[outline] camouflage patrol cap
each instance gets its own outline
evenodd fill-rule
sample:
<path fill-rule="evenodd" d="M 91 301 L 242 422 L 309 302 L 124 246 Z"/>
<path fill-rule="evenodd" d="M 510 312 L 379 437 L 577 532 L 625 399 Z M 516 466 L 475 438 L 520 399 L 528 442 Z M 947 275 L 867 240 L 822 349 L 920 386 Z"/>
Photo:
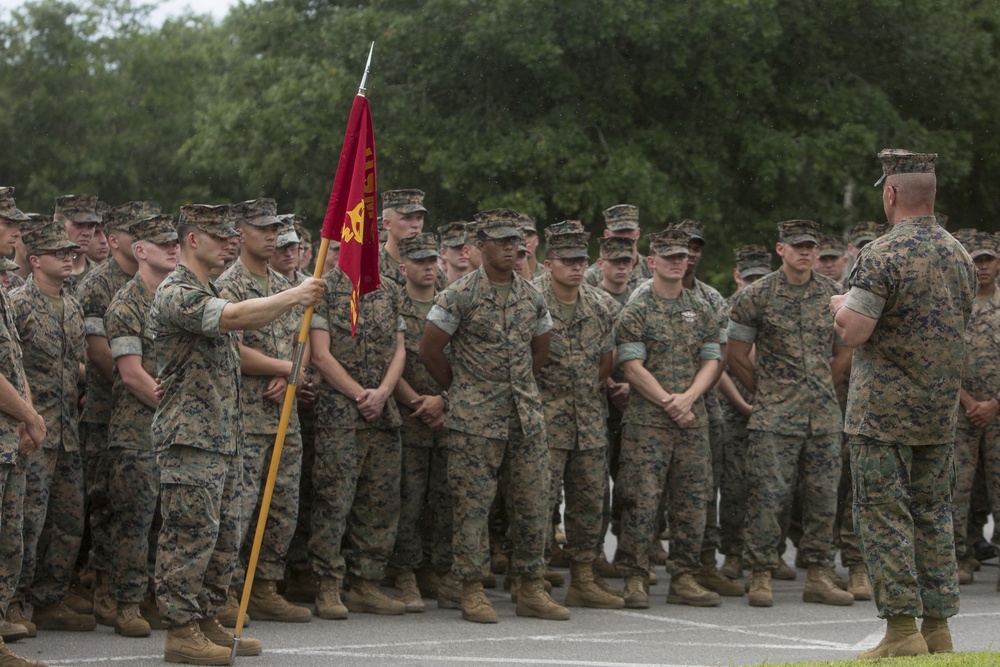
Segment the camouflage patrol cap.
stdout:
<path fill-rule="evenodd" d="M 553 236 L 568 234 L 576 234 L 587 233 L 582 223 L 577 220 L 565 220 L 551 225 L 545 229 L 545 236 L 547 244 Z"/>
<path fill-rule="evenodd" d="M 399 241 L 399 253 L 402 258 L 415 260 L 433 257 L 439 259 L 438 244 L 435 234 L 429 233 L 420 233 L 413 236 L 407 237 Z"/>
<path fill-rule="evenodd" d="M 230 205 L 230 214 L 233 222 L 242 222 L 257 227 L 267 227 L 284 224 L 282 220 L 278 218 L 276 200 L 269 198 L 258 198 Z"/>
<path fill-rule="evenodd" d="M 883 224 L 872 221 L 865 221 L 854 224 L 851 228 L 849 234 L 849 242 L 856 247 L 860 247 L 861 244 L 874 240 L 884 234 L 885 228 Z"/>
<path fill-rule="evenodd" d="M 418 189 L 402 189 L 398 190 L 392 190 L 383 192 L 381 196 L 383 213 L 386 209 L 391 209 L 401 214 L 407 214 L 421 211 L 426 213 L 427 211 L 423 204 L 425 193 Z"/>
<path fill-rule="evenodd" d="M 771 272 L 771 253 L 765 246 L 757 244 L 752 244 L 739 247 L 734 252 L 736 263 L 736 269 L 739 275 L 742 280 L 755 275 L 765 275 Z"/>
<path fill-rule="evenodd" d="M 590 236 L 585 230 L 581 222 L 576 220 L 567 220 L 549 226 L 545 231 L 546 243 L 546 257 L 553 257 L 562 259 L 587 258 L 588 254 L 587 244 Z"/>
<path fill-rule="evenodd" d="M 989 256 L 995 258 L 999 257 L 996 237 L 989 233 L 972 230 L 966 230 L 972 233 L 963 235 L 959 240 L 973 259 L 982 256 Z"/>
<path fill-rule="evenodd" d="M 600 258 L 607 260 L 630 259 L 635 258 L 634 243 L 632 239 L 625 237 L 608 236 L 600 238 L 599 242 L 600 248 Z"/>
<path fill-rule="evenodd" d="M 877 154 L 882 163 L 883 173 L 880 179 L 875 183 L 875 187 L 879 187 L 888 176 L 899 174 L 922 173 L 935 173 L 935 167 L 934 162 L 938 154 L 915 153 L 904 149 L 884 149 Z"/>
<path fill-rule="evenodd" d="M 689 254 L 689 246 L 692 237 L 687 230 L 673 227 L 666 229 L 666 230 L 648 235 L 649 245 L 651 253 L 659 256 L 665 257 L 682 254 L 686 255 Z"/>
<path fill-rule="evenodd" d="M 4 257 L 0 259 L 0 271 L 6 272 L 18 270 L 21 267 L 11 259 Z"/>
<path fill-rule="evenodd" d="M 526 235 L 530 233 L 538 235 L 536 223 L 533 217 L 525 213 L 519 213 L 518 220 L 518 227 L 522 234 L 522 235 Z"/>
<path fill-rule="evenodd" d="M 107 226 L 108 218 L 112 207 L 105 201 L 98 199 L 95 208 L 95 212 L 101 220 L 99 224 Z"/>
<path fill-rule="evenodd" d="M 130 234 L 132 224 L 140 219 L 162 213 L 159 204 L 153 201 L 131 201 L 116 207 L 113 207 L 105 217 L 105 226 L 107 231 L 122 231 Z"/>
<path fill-rule="evenodd" d="M 239 236 L 239 232 L 230 223 L 231 214 L 229 205 L 188 204 L 181 206 L 178 225 L 190 225 L 215 238 L 227 239 Z"/>
<path fill-rule="evenodd" d="M 62 216 L 76 224 L 97 224 L 102 222 L 96 211 L 98 200 L 97 195 L 82 194 L 80 195 L 64 195 L 56 197 L 55 216 Z"/>
<path fill-rule="evenodd" d="M 10 186 L 0 186 L 0 218 L 5 222 L 18 224 L 29 220 L 28 216 L 17 208 L 14 197 L 14 187 Z"/>
<path fill-rule="evenodd" d="M 679 222 L 670 224 L 667 229 L 673 229 L 685 231 L 689 235 L 692 240 L 700 240 L 704 245 L 704 226 L 702 222 L 694 219 L 685 219 Z"/>
<path fill-rule="evenodd" d="M 178 242 L 178 235 L 172 216 L 168 214 L 153 214 L 139 218 L 132 223 L 129 232 L 133 239 L 133 242 L 138 241 L 150 242 L 159 245 L 166 245 Z"/>
<path fill-rule="evenodd" d="M 816 222 L 809 220 L 789 220 L 778 223 L 779 237 L 780 242 L 794 245 L 811 242 L 819 245 L 819 226 Z"/>
<path fill-rule="evenodd" d="M 441 227 L 437 230 L 440 240 L 442 246 L 451 248 L 463 246 L 467 244 L 467 223 L 462 221 L 450 223 Z"/>
<path fill-rule="evenodd" d="M 279 230 L 276 241 L 276 248 L 280 249 L 288 246 L 294 244 L 301 242 L 300 238 L 297 233 L 294 226 L 288 226 Z"/>
<path fill-rule="evenodd" d="M 19 228 L 22 234 L 50 223 L 53 221 L 51 216 L 37 213 L 26 213 L 28 220 L 20 224 Z"/>
<path fill-rule="evenodd" d="M 639 211 L 638 207 L 628 204 L 620 204 L 610 207 L 603 211 L 606 227 L 610 231 L 625 231 L 639 229 Z"/>
<path fill-rule="evenodd" d="M 819 240 L 819 248 L 818 257 L 839 257 L 843 256 L 846 250 L 845 244 L 841 238 L 835 235 L 829 234 L 821 234 Z"/>
<path fill-rule="evenodd" d="M 476 233 L 479 239 L 499 239 L 515 237 L 520 239 L 522 236 L 517 226 L 519 214 L 514 210 L 506 208 L 500 208 L 482 212 L 475 213 L 476 227 Z"/>
<path fill-rule="evenodd" d="M 301 224 L 296 224 L 295 227 L 296 232 L 301 240 L 301 243 L 312 245 L 312 235 L 309 229 L 305 227 L 304 222 Z"/>
<path fill-rule="evenodd" d="M 69 238 L 64 224 L 52 222 L 22 234 L 23 243 L 31 253 L 81 248 L 78 244 L 72 242 Z"/>

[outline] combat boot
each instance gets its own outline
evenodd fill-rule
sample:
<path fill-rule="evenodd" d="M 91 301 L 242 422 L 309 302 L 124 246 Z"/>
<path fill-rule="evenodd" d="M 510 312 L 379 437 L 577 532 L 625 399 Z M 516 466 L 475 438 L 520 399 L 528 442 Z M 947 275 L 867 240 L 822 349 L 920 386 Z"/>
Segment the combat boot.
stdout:
<path fill-rule="evenodd" d="M 312 613 L 309 609 L 291 604 L 276 592 L 276 581 L 266 580 L 254 580 L 252 587 L 247 609 L 259 620 L 305 623 L 312 621 Z"/>
<path fill-rule="evenodd" d="M 550 587 L 546 587 L 546 591 L 550 592 L 552 588 L 565 586 L 565 579 L 564 575 L 550 568 L 546 568 L 543 576 L 544 580 L 550 584 Z"/>
<path fill-rule="evenodd" d="M 585 607 L 603 609 L 619 609 L 624 607 L 624 601 L 621 596 L 612 595 L 600 587 L 597 583 L 594 575 L 592 563 L 573 562 L 571 566 L 571 575 L 570 584 L 565 599 L 565 607 Z"/>
<path fill-rule="evenodd" d="M 822 566 L 829 576 L 831 581 L 842 591 L 848 591 L 849 580 L 839 575 L 836 571 L 834 567 Z"/>
<path fill-rule="evenodd" d="M 974 581 L 974 573 L 975 569 L 970 560 L 963 558 L 958 561 L 958 580 L 960 585 L 971 585 Z"/>
<path fill-rule="evenodd" d="M 407 607 L 403 602 L 389 598 L 382 593 L 378 586 L 378 582 L 374 580 L 354 579 L 351 589 L 348 593 L 346 603 L 349 611 L 355 613 L 370 613 L 382 615 L 400 615 L 405 613 Z"/>
<path fill-rule="evenodd" d="M 215 616 L 199 620 L 197 624 L 201 632 L 211 643 L 226 650 L 227 655 L 230 655 L 235 639 L 233 632 L 223 626 Z M 261 641 L 255 638 L 246 637 L 242 636 L 236 654 L 238 656 L 256 656 L 262 653 Z"/>
<path fill-rule="evenodd" d="M 613 587 L 606 582 L 596 570 L 592 563 L 592 571 L 595 584 L 606 593 L 618 597 L 622 597 L 622 591 Z"/>
<path fill-rule="evenodd" d="M 168 628 L 165 642 L 164 655 L 165 662 L 203 665 L 228 665 L 230 658 L 230 651 L 210 641 L 201 631 L 198 623 L 193 622 Z"/>
<path fill-rule="evenodd" d="M 0 637 L 5 642 L 15 642 L 28 637 L 29 633 L 26 626 L 0 619 Z"/>
<path fill-rule="evenodd" d="M 517 575 L 509 574 L 504 577 L 504 588 L 509 591 L 511 602 L 516 605 L 520 586 L 521 577 Z"/>
<path fill-rule="evenodd" d="M 484 591 L 481 581 L 469 581 L 462 584 L 461 604 L 462 618 L 467 621 L 478 623 L 497 623 L 499 619 L 497 613 L 491 604 Z"/>
<path fill-rule="evenodd" d="M 928 650 L 930 654 L 945 653 L 950 653 L 954 652 L 951 633 L 948 624 L 947 619 L 938 619 L 925 617 L 921 625 L 920 633 L 924 638 Z"/>
<path fill-rule="evenodd" d="M 795 580 L 797 577 L 797 572 L 792 568 L 781 558 L 779 558 L 779 565 L 771 573 L 771 578 L 775 580 L 788 581 Z"/>
<path fill-rule="evenodd" d="M 666 600 L 667 604 L 682 604 L 700 607 L 712 607 L 721 605 L 722 601 L 720 595 L 716 592 L 709 590 L 701 585 L 691 573 L 685 573 L 671 579 Z"/>
<path fill-rule="evenodd" d="M 649 608 L 649 599 L 645 583 L 645 578 L 641 575 L 633 575 L 625 577 L 623 595 L 624 607 L 632 609 L 645 609 Z"/>
<path fill-rule="evenodd" d="M 151 633 L 151 629 L 150 625 L 142 616 L 137 603 L 120 602 L 116 606 L 116 616 L 114 624 L 114 629 L 115 633 L 127 637 L 148 637 Z"/>
<path fill-rule="evenodd" d="M 420 591 L 417 585 L 416 576 L 412 570 L 404 570 L 397 575 L 395 579 L 395 599 L 403 603 L 406 613 L 420 613 L 424 611 L 425 607 Z"/>
<path fill-rule="evenodd" d="M 5 617 L 5 621 L 25 627 L 28 633 L 26 637 L 37 637 L 37 631 L 35 624 L 30 621 L 25 614 L 23 609 L 22 602 L 14 601 L 9 604 Z"/>
<path fill-rule="evenodd" d="M 569 568 L 572 564 L 570 560 L 562 546 L 558 544 L 554 544 L 552 547 L 552 554 L 549 560 L 549 566 L 553 568 Z"/>
<path fill-rule="evenodd" d="M 886 634 L 877 646 L 858 655 L 858 660 L 873 660 L 882 658 L 915 656 L 928 654 L 928 647 L 921 633 L 917 631 L 914 617 L 908 616 L 890 617 L 887 622 Z"/>
<path fill-rule="evenodd" d="M 229 628 L 235 628 L 238 618 L 240 606 L 240 593 L 236 586 L 230 586 L 227 592 L 227 598 L 217 614 L 220 623 Z M 244 627 L 248 626 L 251 619 L 249 613 L 245 613 Z"/>
<path fill-rule="evenodd" d="M 319 591 L 318 578 L 309 570 L 290 570 L 286 576 L 285 589 L 283 593 L 283 597 L 290 602 L 305 603 L 312 603 L 318 595 Z"/>
<path fill-rule="evenodd" d="M 665 565 L 668 558 L 668 554 L 663 545 L 661 540 L 655 540 L 654 544 L 649 556 L 650 562 L 655 565 Z"/>
<path fill-rule="evenodd" d="M 862 564 L 849 565 L 849 575 L 848 592 L 852 594 L 855 600 L 860 601 L 867 601 L 872 599 L 873 593 L 866 566 Z"/>
<path fill-rule="evenodd" d="M 437 590 L 437 597 L 438 607 L 444 609 L 460 609 L 462 605 L 462 594 L 463 590 L 462 585 L 456 576 L 450 571 L 445 575 L 440 577 Z"/>
<path fill-rule="evenodd" d="M 751 572 L 750 579 L 747 585 L 749 605 L 753 607 L 773 607 L 772 572 L 765 570 L 755 570 Z"/>
<path fill-rule="evenodd" d="M 744 586 L 722 575 L 716 567 L 714 552 L 703 552 L 701 560 L 701 568 L 694 577 L 698 585 L 719 595 L 730 597 L 742 597 L 744 593 Z"/>
<path fill-rule="evenodd" d="M 78 582 L 71 585 L 63 601 L 68 608 L 80 614 L 87 614 L 92 615 L 94 611 L 92 599 L 93 596 L 91 591 Z"/>
<path fill-rule="evenodd" d="M 342 620 L 348 618 L 348 608 L 341 602 L 339 581 L 333 577 L 321 577 L 319 581 L 319 591 L 315 600 L 316 611 L 316 615 L 323 619 L 334 620 Z"/>
<path fill-rule="evenodd" d="M 719 570 L 720 574 L 730 579 L 734 580 L 742 578 L 743 574 L 743 560 L 741 556 L 726 556 L 723 565 Z"/>
<path fill-rule="evenodd" d="M 545 590 L 542 578 L 523 578 L 519 589 L 517 605 L 515 612 L 517 616 L 528 617 L 534 617 L 546 620 L 567 620 L 571 617 L 569 610 L 555 602 Z"/>
<path fill-rule="evenodd" d="M 492 552 L 491 559 L 491 571 L 495 574 L 503 574 L 507 571 L 509 560 L 506 554 L 501 551 Z"/>
<path fill-rule="evenodd" d="M 155 598 L 151 591 L 147 593 L 140 605 L 140 614 L 149 624 L 151 629 L 156 630 L 164 630 L 169 627 L 161 618 Z"/>
<path fill-rule="evenodd" d="M 850 593 L 839 588 L 831 578 L 827 567 L 810 563 L 806 581 L 804 585 L 802 598 L 804 602 L 820 603 L 829 605 L 840 606 L 852 605 L 855 597 Z"/>
<path fill-rule="evenodd" d="M 497 580 L 496 575 L 490 572 L 481 579 L 481 583 L 483 584 L 484 588 L 493 589 L 497 588 Z"/>
<path fill-rule="evenodd" d="M 415 571 L 415 577 L 418 588 L 422 597 L 429 599 L 436 599 L 440 579 L 436 573 L 430 567 L 421 567 Z"/>
<path fill-rule="evenodd" d="M 93 613 L 97 622 L 102 625 L 111 627 L 116 625 L 117 618 L 116 601 L 111 595 L 109 578 L 107 572 L 102 570 L 95 570 L 96 583 L 93 595 Z"/>
<path fill-rule="evenodd" d="M 48 667 L 47 663 L 37 660 L 23 658 L 11 652 L 7 646 L 0 640 L 0 667 Z"/>
<path fill-rule="evenodd" d="M 93 615 L 77 613 L 61 602 L 33 608 L 32 621 L 38 629 L 47 630 L 78 631 L 90 631 L 96 629 L 96 621 Z"/>
<path fill-rule="evenodd" d="M 624 577 L 622 573 L 614 564 L 608 562 L 602 550 L 594 561 L 594 569 L 596 574 L 603 578 L 619 579 Z"/>

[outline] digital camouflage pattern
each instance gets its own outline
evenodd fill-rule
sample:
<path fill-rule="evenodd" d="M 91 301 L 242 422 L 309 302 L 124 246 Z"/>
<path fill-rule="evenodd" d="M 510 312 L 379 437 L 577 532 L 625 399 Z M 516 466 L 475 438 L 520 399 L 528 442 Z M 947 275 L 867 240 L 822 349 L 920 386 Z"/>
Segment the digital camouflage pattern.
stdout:
<path fill-rule="evenodd" d="M 964 329 L 970 316 L 977 283 L 974 265 L 966 250 L 929 216 L 902 219 L 886 234 L 863 247 L 849 279 L 850 292 L 844 306 L 879 321 L 868 341 L 854 350 L 845 432 L 852 435 L 863 435 L 887 443 L 916 446 L 953 443 L 956 425 L 959 393 L 965 352 Z"/>
<path fill-rule="evenodd" d="M 627 204 L 620 204 L 608 208 L 603 213 L 605 220 L 606 228 L 611 231 L 625 231 L 639 228 L 639 211 L 638 207 Z"/>
<path fill-rule="evenodd" d="M 856 247 L 861 247 L 862 244 L 870 242 L 884 235 L 888 230 L 887 224 L 873 221 L 862 221 L 854 224 L 849 231 L 849 242 Z"/>
<path fill-rule="evenodd" d="M 22 398 L 26 398 L 26 384 L 23 363 L 23 353 L 17 325 L 17 315 L 7 291 L 0 290 L 0 371 Z M 0 411 L 0 465 L 13 466 L 18 462 L 19 421 L 5 412 Z"/>
<path fill-rule="evenodd" d="M 0 510 L 3 514 L 0 518 L 0 605 L 5 607 L 15 599 L 23 562 L 23 503 L 26 483 L 24 466 L 0 463 Z"/>
<path fill-rule="evenodd" d="M 392 281 L 392 285 L 382 285 L 385 287 L 401 287 L 405 286 L 405 278 L 402 274 L 399 269 L 401 262 L 390 255 L 384 244 L 382 244 L 379 249 L 378 265 L 381 278 L 386 278 Z M 435 289 L 439 291 L 444 289 L 448 284 L 447 274 L 439 267 L 435 281 Z"/>
<path fill-rule="evenodd" d="M 934 162 L 938 154 L 922 154 L 900 149 L 884 149 L 877 154 L 882 163 L 883 173 L 882 177 L 875 183 L 875 187 L 880 186 L 886 177 L 898 174 L 921 173 L 935 173 L 935 167 Z"/>
<path fill-rule="evenodd" d="M 152 378 L 159 377 L 152 331 L 147 317 L 153 302 L 154 294 L 147 289 L 140 276 L 136 275 L 116 294 L 108 308 L 104 319 L 113 359 L 118 360 L 122 357 L 131 355 L 140 356 L 143 370 Z M 151 428 L 155 410 L 142 402 L 125 386 L 116 362 L 113 387 L 113 406 L 109 436 L 109 449 L 121 448 L 149 452 L 153 451 Z"/>
<path fill-rule="evenodd" d="M 552 322 L 545 300 L 532 285 L 515 274 L 506 304 L 502 305 L 484 270 L 480 267 L 437 295 L 427 320 L 451 336 L 449 359 L 454 379 L 449 390 L 450 405 L 446 425 L 452 430 L 493 439 L 504 439 L 508 436 L 511 403 L 517 413 L 525 438 L 540 433 L 544 427 L 544 418 L 538 388 L 531 371 L 532 361 L 531 340 L 550 331 Z"/>
<path fill-rule="evenodd" d="M 17 208 L 14 196 L 15 188 L 10 186 L 0 186 L 0 219 L 6 222 L 20 223 L 28 221 L 29 217 Z"/>
<path fill-rule="evenodd" d="M 121 267 L 113 255 L 108 260 L 88 273 L 81 281 L 76 291 L 76 296 L 83 309 L 87 336 L 96 336 L 107 339 L 104 316 L 112 299 L 131 277 Z M 87 389 L 81 421 L 86 423 L 109 424 L 111 419 L 112 395 L 112 383 L 106 380 L 94 365 L 87 361 Z"/>
<path fill-rule="evenodd" d="M 425 193 L 418 189 L 399 189 L 395 190 L 382 191 L 381 196 L 382 210 L 391 209 L 403 214 L 407 214 L 420 211 L 427 212 L 427 209 L 423 205 Z"/>
<path fill-rule="evenodd" d="M 647 257 L 636 252 L 636 262 L 633 267 L 626 284 L 626 292 L 631 293 L 648 280 L 652 279 L 653 275 L 652 269 L 648 265 Z M 591 286 L 599 286 L 602 280 L 602 275 L 599 267 L 596 262 L 587 268 L 584 274 L 584 282 Z"/>
<path fill-rule="evenodd" d="M 55 197 L 55 216 L 62 216 L 75 223 L 82 224 L 92 223 L 97 224 L 102 223 L 102 218 L 97 214 L 98 196 L 87 194 L 74 195 L 72 194 Z"/>

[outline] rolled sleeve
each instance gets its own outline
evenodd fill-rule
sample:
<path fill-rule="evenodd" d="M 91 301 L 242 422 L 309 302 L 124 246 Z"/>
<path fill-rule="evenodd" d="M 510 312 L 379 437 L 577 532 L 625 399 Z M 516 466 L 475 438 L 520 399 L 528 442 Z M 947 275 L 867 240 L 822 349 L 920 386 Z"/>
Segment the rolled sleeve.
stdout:
<path fill-rule="evenodd" d="M 731 338 L 738 341 L 746 343 L 751 343 L 755 342 L 757 331 L 755 327 L 745 325 L 730 319 L 727 331 L 727 339 Z"/>
<path fill-rule="evenodd" d="M 85 334 L 88 336 L 94 336 L 107 337 L 104 321 L 102 317 L 85 317 Z"/>
<path fill-rule="evenodd" d="M 426 319 L 430 322 L 449 335 L 454 335 L 460 324 L 460 319 L 439 305 L 435 304 L 429 312 Z"/>
<path fill-rule="evenodd" d="M 618 362 L 623 363 L 627 361 L 636 360 L 646 361 L 647 356 L 647 352 L 645 344 L 641 342 L 630 342 L 617 345 L 618 355 Z"/>
<path fill-rule="evenodd" d="M 311 320 L 310 325 L 310 329 L 313 329 L 325 331 L 329 331 L 329 324 L 327 318 L 323 316 L 314 314 Z"/>
<path fill-rule="evenodd" d="M 887 301 L 887 300 L 871 292 L 870 292 L 856 286 L 851 288 L 843 305 L 849 309 L 872 319 L 879 319 Z"/>
<path fill-rule="evenodd" d="M 218 337 L 224 335 L 220 330 L 220 324 L 223 311 L 226 305 L 230 302 L 222 298 L 214 297 L 206 300 L 202 315 L 201 327 L 203 335 Z"/>
<path fill-rule="evenodd" d="M 142 356 L 143 351 L 141 338 L 136 336 L 125 336 L 112 339 L 109 343 L 112 355 L 114 359 L 129 355 Z"/>
<path fill-rule="evenodd" d="M 701 360 L 721 360 L 722 358 L 720 344 L 714 343 L 706 343 L 701 346 L 700 355 Z"/>
<path fill-rule="evenodd" d="M 533 337 L 537 337 L 548 333 L 552 328 L 552 320 L 551 315 L 547 310 L 543 317 L 536 321 L 533 333 Z"/>

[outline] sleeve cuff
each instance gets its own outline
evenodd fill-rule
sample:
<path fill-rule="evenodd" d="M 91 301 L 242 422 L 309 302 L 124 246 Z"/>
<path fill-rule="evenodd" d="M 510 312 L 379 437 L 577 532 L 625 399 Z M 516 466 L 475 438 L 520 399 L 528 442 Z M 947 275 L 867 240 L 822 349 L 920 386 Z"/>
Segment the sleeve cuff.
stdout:
<path fill-rule="evenodd" d="M 450 336 L 454 335 L 458 328 L 460 323 L 459 319 L 440 306 L 435 304 L 429 312 L 426 319 Z"/>
<path fill-rule="evenodd" d="M 314 329 L 318 330 L 329 331 L 329 324 L 327 318 L 314 314 L 311 320 L 310 325 L 310 330 Z"/>
<path fill-rule="evenodd" d="M 645 344 L 641 342 L 633 342 L 631 343 L 623 343 L 618 345 L 618 362 L 622 363 L 633 360 L 640 360 L 645 361 L 647 352 Z"/>
<path fill-rule="evenodd" d="M 218 337 L 222 335 L 220 328 L 221 317 L 225 306 L 231 302 L 221 298 L 212 298 L 206 301 L 203 312 L 202 321 L 202 331 L 205 335 L 209 335 Z"/>
<path fill-rule="evenodd" d="M 878 320 L 886 304 L 886 299 L 856 286 L 851 288 L 843 305 L 853 311 L 870 318 Z"/>
<path fill-rule="evenodd" d="M 550 312 L 546 311 L 544 318 L 538 320 L 534 328 L 533 337 L 537 337 L 548 333 L 552 328 L 552 320 Z"/>
<path fill-rule="evenodd" d="M 748 343 L 754 343 L 756 336 L 756 328 L 742 324 L 730 319 L 728 329 L 726 333 L 726 339 L 731 338 L 738 341 Z M 720 342 L 722 337 L 720 331 Z"/>
<path fill-rule="evenodd" d="M 85 335 L 94 336 L 107 337 L 103 318 L 99 317 L 85 317 Z"/>
<path fill-rule="evenodd" d="M 399 315 L 397 326 L 397 332 L 405 332 L 408 328 L 403 318 Z"/>
<path fill-rule="evenodd" d="M 110 347 L 113 359 L 117 359 L 120 357 L 133 355 L 142 357 L 142 338 L 130 336 L 112 339 L 110 342 Z"/>
<path fill-rule="evenodd" d="M 701 360 L 721 360 L 722 358 L 720 344 L 714 343 L 707 343 L 702 345 L 700 352 L 700 356 Z"/>

